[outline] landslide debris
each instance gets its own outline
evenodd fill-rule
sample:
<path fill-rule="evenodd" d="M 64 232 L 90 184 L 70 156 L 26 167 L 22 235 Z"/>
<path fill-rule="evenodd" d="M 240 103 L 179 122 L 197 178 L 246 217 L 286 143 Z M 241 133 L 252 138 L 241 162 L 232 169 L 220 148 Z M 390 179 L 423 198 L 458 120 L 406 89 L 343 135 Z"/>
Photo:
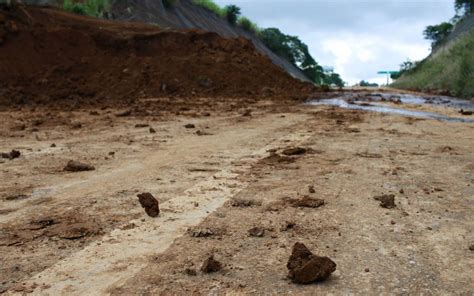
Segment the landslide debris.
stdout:
<path fill-rule="evenodd" d="M 214 258 L 214 255 L 211 255 L 204 261 L 201 267 L 201 271 L 205 273 L 213 273 L 218 271 L 222 269 L 222 264 Z"/>
<path fill-rule="evenodd" d="M 273 99 L 303 100 L 315 89 L 313 85 L 295 79 L 271 62 L 269 58 L 257 52 L 251 41 L 243 38 L 224 38 L 215 33 L 192 30 L 179 30 L 161 29 L 153 25 L 96 19 L 70 14 L 53 7 L 17 6 L 9 7 L 0 6 L 0 65 L 0 105 L 31 104 L 36 103 L 45 104 L 72 103 L 76 106 L 82 104 L 112 104 L 126 107 L 142 98 L 184 98 L 185 102 L 194 102 L 196 97 L 243 98 L 262 98 L 266 89 L 270 86 L 274 91 Z M 167 103 L 154 103 L 172 106 L 176 100 L 171 100 Z M 129 116 L 129 111 L 116 116 Z"/>
<path fill-rule="evenodd" d="M 6 159 L 10 159 L 10 160 L 20 157 L 21 153 L 17 150 L 13 150 L 7 153 L 1 153 L 1 157 Z"/>
<path fill-rule="evenodd" d="M 64 168 L 64 171 L 74 172 L 91 171 L 95 170 L 95 167 L 91 165 L 84 163 L 76 161 L 70 160 Z"/>
<path fill-rule="evenodd" d="M 293 148 L 289 148 L 282 151 L 282 154 L 288 156 L 302 155 L 306 153 L 308 150 L 305 148 L 299 147 L 295 147 Z"/>
<path fill-rule="evenodd" d="M 307 195 L 304 195 L 304 196 L 292 199 L 293 198 L 287 198 L 287 202 L 294 207 L 311 208 L 317 208 L 323 206 L 325 203 L 324 199 L 314 198 Z"/>
<path fill-rule="evenodd" d="M 387 194 L 389 195 L 385 195 L 375 196 L 374 198 L 375 200 L 380 201 L 380 206 L 384 208 L 391 209 L 396 207 L 395 200 L 395 195 L 391 194 Z"/>
<path fill-rule="evenodd" d="M 288 276 L 294 283 L 301 284 L 308 284 L 319 281 L 322 281 L 328 278 L 336 269 L 336 263 L 327 257 L 322 257 L 314 255 L 303 243 L 296 243 L 293 247 L 292 253 L 288 261 L 287 266 L 289 271 Z"/>
<path fill-rule="evenodd" d="M 137 195 L 139 199 L 139 201 L 141 205 L 144 209 L 147 215 L 151 217 L 158 217 L 160 212 L 158 200 L 150 193 L 142 193 Z"/>

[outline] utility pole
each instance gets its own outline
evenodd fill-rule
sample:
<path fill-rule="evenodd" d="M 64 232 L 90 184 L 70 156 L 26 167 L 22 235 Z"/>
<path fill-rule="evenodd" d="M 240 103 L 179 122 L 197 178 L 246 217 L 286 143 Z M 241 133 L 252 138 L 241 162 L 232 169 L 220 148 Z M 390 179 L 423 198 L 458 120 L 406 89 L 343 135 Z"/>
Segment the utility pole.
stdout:
<path fill-rule="evenodd" d="M 390 80 L 390 76 L 393 74 L 397 74 L 400 72 L 398 71 L 378 71 L 377 74 L 382 75 L 386 75 L 387 79 L 387 84 L 386 84 L 388 87 Z"/>

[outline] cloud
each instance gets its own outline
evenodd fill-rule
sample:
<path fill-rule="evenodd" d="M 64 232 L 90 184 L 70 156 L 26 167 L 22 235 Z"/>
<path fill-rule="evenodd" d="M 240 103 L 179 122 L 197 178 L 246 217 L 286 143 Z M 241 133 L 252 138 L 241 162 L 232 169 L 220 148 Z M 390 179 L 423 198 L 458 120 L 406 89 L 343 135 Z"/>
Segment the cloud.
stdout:
<path fill-rule="evenodd" d="M 454 14 L 453 0 L 418 0 L 414 1 L 400 0 L 260 0 L 216 0 L 220 5 L 235 4 L 241 7 L 243 14 L 258 23 L 260 27 L 277 27 L 287 34 L 299 36 L 309 47 L 311 53 L 320 65 L 334 66 L 336 71 L 340 73 L 344 80 L 352 84 L 361 80 L 384 81 L 384 77 L 377 78 L 377 70 L 397 70 L 400 63 L 408 58 L 412 60 L 419 60 L 427 56 L 430 51 L 430 43 L 423 39 L 422 32 L 426 26 L 449 20 Z"/>

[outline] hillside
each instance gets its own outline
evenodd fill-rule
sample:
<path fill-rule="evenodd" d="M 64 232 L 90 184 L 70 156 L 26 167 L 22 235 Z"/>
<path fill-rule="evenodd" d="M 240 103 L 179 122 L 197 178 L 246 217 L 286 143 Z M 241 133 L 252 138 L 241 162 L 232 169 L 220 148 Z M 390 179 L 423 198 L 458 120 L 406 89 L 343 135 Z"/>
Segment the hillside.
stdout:
<path fill-rule="evenodd" d="M 120 1 L 111 1 L 110 12 L 107 13 L 107 17 L 112 19 L 129 21 L 134 22 L 145 22 L 162 28 L 183 29 L 200 29 L 204 31 L 218 33 L 221 37 L 232 38 L 243 37 L 250 40 L 259 52 L 269 57 L 273 63 L 277 65 L 294 77 L 304 81 L 310 81 L 301 70 L 288 61 L 272 52 L 253 32 L 248 31 L 237 25 L 231 25 L 228 21 L 209 10 L 193 3 L 192 0 L 184 0 L 176 1 L 169 7 L 165 7 L 162 1 L 150 0 L 122 0 Z M 30 5 L 45 5 L 62 6 L 62 0 L 24 0 L 23 3 Z"/>
<path fill-rule="evenodd" d="M 179 96 L 190 97 L 237 97 L 243 94 L 249 97 L 264 97 L 270 95 L 289 98 L 305 97 L 313 86 L 293 78 L 257 51 L 251 42 L 243 38 L 224 38 L 215 33 L 195 30 L 171 30 L 145 24 L 102 20 L 70 14 L 54 8 L 20 7 L 0 9 L 0 103 L 7 105 L 13 103 L 74 101 L 78 102 L 95 101 L 131 102 L 139 98 Z"/>
<path fill-rule="evenodd" d="M 415 68 L 407 72 L 391 85 L 396 88 L 407 89 L 420 91 L 442 93 L 469 99 L 474 97 L 474 15 L 464 21 L 459 28 L 452 33 L 444 44 L 436 48 L 431 55 L 424 60 Z"/>
<path fill-rule="evenodd" d="M 286 60 L 273 53 L 254 33 L 245 30 L 239 26 L 232 25 L 226 20 L 218 16 L 209 10 L 205 8 L 193 4 L 191 0 L 182 0 L 175 2 L 170 8 L 165 8 L 162 1 L 148 0 L 125 0 L 123 1 L 115 1 L 112 8 L 112 16 L 117 19 L 121 20 L 145 22 L 155 24 L 161 27 L 166 27 L 178 29 L 200 29 L 205 31 L 218 33 L 220 36 L 232 38 L 243 37 L 252 41 L 257 50 L 261 53 L 266 55 L 277 65 L 283 68 L 294 77 L 308 82 L 308 80 L 301 70 L 296 67 Z"/>

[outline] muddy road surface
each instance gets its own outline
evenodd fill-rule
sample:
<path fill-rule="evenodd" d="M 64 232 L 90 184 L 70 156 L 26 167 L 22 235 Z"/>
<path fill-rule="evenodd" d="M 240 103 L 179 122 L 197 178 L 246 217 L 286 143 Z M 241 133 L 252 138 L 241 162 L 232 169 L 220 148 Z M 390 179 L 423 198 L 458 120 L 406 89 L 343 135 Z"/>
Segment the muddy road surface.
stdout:
<path fill-rule="evenodd" d="M 51 112 L 43 108 L 1 111 L 0 135 L 0 199 L 0 293 L 50 295 L 289 294 L 300 295 L 331 294 L 413 294 L 434 295 L 447 294 L 470 295 L 474 292 L 472 271 L 474 266 L 474 123 L 462 121 L 447 121 L 318 105 L 280 106 L 270 102 L 261 102 L 243 110 L 199 109 L 138 116 L 125 110 L 104 109 Z M 307 285 L 294 284 L 288 277 L 287 263 L 295 243 L 303 243 L 316 255 L 329 257 L 338 267 L 327 280 Z M 434 113 L 457 118 L 472 118 L 449 106 L 417 105 L 383 102 L 389 107 Z M 147 216 L 136 195 L 149 192 L 159 203 L 159 217 Z M 65 169 L 71 160 L 77 169 Z"/>

